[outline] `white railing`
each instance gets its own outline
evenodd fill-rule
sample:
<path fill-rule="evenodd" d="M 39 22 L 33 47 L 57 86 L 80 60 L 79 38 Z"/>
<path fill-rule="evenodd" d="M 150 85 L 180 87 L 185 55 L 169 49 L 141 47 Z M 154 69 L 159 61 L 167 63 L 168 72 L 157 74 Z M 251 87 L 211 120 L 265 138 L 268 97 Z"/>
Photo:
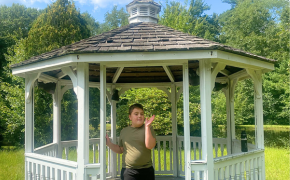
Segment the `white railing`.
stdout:
<path fill-rule="evenodd" d="M 202 148 L 201 137 L 192 137 L 190 138 L 191 154 L 191 160 L 198 160 L 202 159 Z M 225 138 L 213 138 L 213 143 L 214 157 L 223 157 L 227 155 L 226 147 L 227 143 L 227 139 Z M 184 167 L 184 151 L 183 153 L 184 145 L 184 138 L 183 136 L 179 136 L 177 137 L 178 151 L 178 170 L 180 175 L 184 175 L 185 174 Z M 194 172 L 192 174 L 194 177 Z"/>
<path fill-rule="evenodd" d="M 255 178 L 256 176 L 257 167 L 253 164 L 261 164 L 261 157 L 250 159 L 246 158 L 252 158 L 251 153 L 235 153 L 231 155 L 228 155 L 226 147 L 227 143 L 227 139 L 223 138 L 213 138 L 213 154 L 215 158 L 215 174 L 218 178 L 217 180 L 228 180 L 229 177 L 233 179 L 239 178 L 248 177 L 248 180 L 257 180 L 259 179 L 250 179 L 252 173 Z M 177 167 L 178 175 L 184 176 L 184 136 L 177 136 L 177 152 L 174 151 L 172 137 L 170 136 L 157 136 L 157 143 L 152 152 L 152 159 L 156 174 L 171 175 L 174 173 L 173 164 L 173 155 L 176 153 L 177 159 Z M 203 179 L 203 169 L 194 169 L 198 163 L 201 168 L 202 160 L 202 148 L 201 137 L 191 137 L 190 140 L 192 167 L 192 176 L 196 179 Z M 90 158 L 93 163 L 87 165 L 87 173 L 90 173 L 90 177 L 95 178 L 99 178 L 98 174 L 96 175 L 100 166 L 100 152 L 99 154 L 100 146 L 100 138 L 94 138 L 89 141 L 91 151 L 93 152 Z M 122 155 L 113 153 L 107 148 L 107 178 L 115 174 L 120 175 L 122 166 Z M 64 159 L 68 160 L 70 152 L 74 156 L 76 156 L 77 150 L 77 139 L 72 141 L 62 141 L 61 146 L 65 155 Z M 56 144 L 51 144 L 35 149 L 36 153 L 55 157 L 57 146 Z M 239 140 L 234 140 L 233 145 L 237 150 L 240 149 Z M 251 152 L 255 145 L 248 144 L 249 150 Z M 245 160 L 238 163 L 235 162 L 238 158 Z M 249 175 L 247 174 L 246 168 L 250 168 Z M 111 158 L 115 156 L 115 163 Z M 118 143 L 119 138 L 115 139 Z M 258 170 L 259 174 L 262 170 Z M 235 177 L 233 178 L 233 171 Z M 244 175 L 241 174 L 245 171 Z M 239 156 L 234 154 L 240 154 Z M 117 171 L 115 173 L 111 171 Z"/>
<path fill-rule="evenodd" d="M 57 151 L 57 146 L 59 146 L 55 143 L 50 143 L 52 144 L 48 144 L 38 148 L 34 149 L 34 153 L 40 154 L 43 155 L 52 157 L 56 157 Z"/>
<path fill-rule="evenodd" d="M 256 150 L 254 151 L 247 152 L 245 153 L 233 154 L 225 157 L 215 158 L 214 163 L 214 180 L 261 180 L 263 179 L 262 175 L 264 170 L 263 168 L 264 160 L 264 150 Z"/>
<path fill-rule="evenodd" d="M 49 157 L 48 156 L 32 153 L 25 153 L 25 161 L 26 179 L 29 180 L 51 180 L 55 179 L 64 180 L 76 180 L 76 177 L 77 163 L 75 162 L 62 159 Z"/>
<path fill-rule="evenodd" d="M 156 139 L 156 146 L 153 150 L 152 154 L 152 158 L 153 164 L 155 171 L 156 174 L 165 174 L 163 175 L 169 174 L 173 174 L 173 148 L 172 137 L 170 136 L 157 136 Z M 169 161 L 169 163 L 166 162 Z M 157 149 L 157 153 L 156 151 Z"/>
<path fill-rule="evenodd" d="M 98 138 L 93 138 L 89 140 L 89 144 L 92 148 L 93 154 L 92 152 L 93 157 L 92 158 L 92 163 L 94 164 L 89 164 L 88 167 L 90 169 L 95 166 L 99 166 L 100 160 L 100 139 Z M 61 146 L 63 150 L 65 153 L 65 159 L 69 160 L 69 155 L 70 151 L 74 151 L 71 153 L 76 153 L 77 149 L 77 140 L 72 140 L 70 141 L 63 141 L 61 142 Z M 110 157 L 111 151 L 106 147 L 107 154 L 108 154 L 107 158 L 107 162 L 110 162 Z M 107 177 L 111 175 L 111 173 L 110 166 L 107 166 Z M 97 178 L 99 178 L 99 175 L 97 175 Z M 95 174 L 93 175 L 92 173 L 92 176 L 95 176 Z"/>

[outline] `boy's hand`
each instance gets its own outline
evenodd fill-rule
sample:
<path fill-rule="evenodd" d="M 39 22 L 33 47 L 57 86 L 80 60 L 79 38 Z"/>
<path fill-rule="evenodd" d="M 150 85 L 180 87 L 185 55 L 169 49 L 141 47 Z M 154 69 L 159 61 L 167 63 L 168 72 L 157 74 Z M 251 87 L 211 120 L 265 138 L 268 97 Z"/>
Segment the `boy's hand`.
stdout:
<path fill-rule="evenodd" d="M 107 145 L 111 142 L 109 136 L 108 138 L 108 134 L 106 134 L 106 145 Z"/>
<path fill-rule="evenodd" d="M 145 127 L 150 127 L 150 126 L 153 121 L 155 117 L 155 115 L 153 115 L 148 121 L 148 118 L 146 118 L 145 125 Z"/>

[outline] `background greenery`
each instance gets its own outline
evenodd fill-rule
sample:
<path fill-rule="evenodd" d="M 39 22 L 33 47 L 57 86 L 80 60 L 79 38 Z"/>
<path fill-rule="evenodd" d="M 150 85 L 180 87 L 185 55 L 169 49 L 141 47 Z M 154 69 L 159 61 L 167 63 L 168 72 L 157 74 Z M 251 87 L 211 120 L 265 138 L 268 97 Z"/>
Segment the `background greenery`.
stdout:
<path fill-rule="evenodd" d="M 162 6 L 162 12 L 159 17 L 159 24 L 165 25 L 189 34 L 215 41 L 259 55 L 278 60 L 274 70 L 263 75 L 264 124 L 271 125 L 285 125 L 289 124 L 289 39 L 290 32 L 289 15 L 289 1 L 285 0 L 223 0 L 223 2 L 231 4 L 232 8 L 222 14 L 205 15 L 204 11 L 211 8 L 201 0 L 189 0 L 183 4 L 173 1 L 166 1 Z M 21 147 L 24 143 L 24 79 L 12 75 L 9 65 L 21 62 L 31 57 L 75 42 L 128 24 L 128 15 L 123 8 L 119 9 L 116 5 L 110 11 L 105 14 L 105 23 L 96 22 L 88 13 L 80 13 L 73 1 L 65 0 L 57 0 L 42 11 L 14 3 L 11 7 L 0 6 L 0 108 L 0 145 L 15 145 Z M 162 91 L 155 88 L 139 89 L 132 88 L 121 95 L 121 100 L 117 105 L 117 119 L 118 131 L 128 125 L 128 107 L 132 104 L 138 102 L 144 105 L 146 116 L 157 114 L 153 125 L 158 135 L 171 135 L 171 105 L 166 94 Z M 52 142 L 52 96 L 41 89 L 35 88 L 35 143 L 36 147 Z M 252 80 L 248 79 L 238 83 L 235 90 L 235 120 L 237 125 L 254 125 L 254 93 Z M 66 92 L 62 101 L 62 140 L 68 140 L 77 139 L 77 98 L 72 90 Z M 225 97 L 222 91 L 212 93 L 212 113 L 214 136 L 219 137 L 223 136 L 220 126 L 226 126 L 226 116 Z M 200 136 L 200 94 L 198 86 L 194 87 L 190 86 L 190 121 L 191 135 Z M 90 88 L 90 137 L 99 137 L 99 89 Z M 177 105 L 178 133 L 183 135 L 183 112 L 182 108 L 183 100 L 181 95 Z M 110 105 L 107 103 L 107 120 L 110 120 Z"/>

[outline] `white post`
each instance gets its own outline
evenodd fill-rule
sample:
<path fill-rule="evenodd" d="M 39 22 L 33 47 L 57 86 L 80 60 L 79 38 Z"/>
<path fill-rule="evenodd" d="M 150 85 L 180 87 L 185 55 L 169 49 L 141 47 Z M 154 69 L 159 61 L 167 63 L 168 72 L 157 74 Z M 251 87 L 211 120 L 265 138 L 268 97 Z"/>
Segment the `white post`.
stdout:
<path fill-rule="evenodd" d="M 106 144 L 105 140 L 106 130 L 106 66 L 102 64 L 100 64 L 100 165 L 101 163 L 100 172 L 100 180 L 105 180 L 106 178 Z"/>
<path fill-rule="evenodd" d="M 260 149 L 264 149 L 264 138 L 263 119 L 263 109 L 262 90 L 262 75 L 261 70 L 256 70 L 247 69 L 247 73 L 251 76 L 254 82 L 254 87 L 255 93 L 254 97 L 255 109 L 255 122 L 256 132 L 256 136 L 255 140 L 256 148 Z M 262 180 L 265 180 L 265 160 L 263 155 L 262 160 Z"/>
<path fill-rule="evenodd" d="M 172 133 L 173 151 L 173 176 L 176 177 L 178 176 L 178 164 L 177 147 L 177 108 L 176 85 L 172 83 L 171 88 L 171 103 L 172 107 L 171 111 L 172 115 Z"/>
<path fill-rule="evenodd" d="M 58 81 L 56 85 L 55 91 L 53 95 L 53 143 L 55 143 L 57 144 L 56 157 L 61 158 L 62 156 L 61 138 L 61 102 L 62 96 L 61 87 L 61 83 Z"/>
<path fill-rule="evenodd" d="M 25 98 L 25 153 L 32 153 L 34 150 L 34 104 L 33 93 L 34 95 L 33 89 L 28 88 L 25 88 L 25 93 L 29 93 L 30 95 L 29 97 Z M 26 78 L 25 81 L 25 85 L 26 87 L 28 86 L 29 78 Z M 31 86 L 33 86 L 32 84 Z"/>
<path fill-rule="evenodd" d="M 205 170 L 204 175 L 204 180 L 213 180 L 214 178 L 214 170 L 213 153 L 212 132 L 212 122 L 211 97 L 212 90 L 211 79 L 211 61 L 210 59 L 207 59 L 199 61 L 200 77 L 200 90 L 201 112 L 201 121 L 202 143 L 202 159 L 206 161 L 207 165 L 207 170 Z"/>
<path fill-rule="evenodd" d="M 190 130 L 189 111 L 189 81 L 188 64 L 184 64 L 183 67 L 183 102 L 184 120 L 184 149 L 185 161 L 184 159 L 185 165 L 184 167 L 185 171 L 185 180 L 191 180 L 191 165 L 190 146 Z"/>
<path fill-rule="evenodd" d="M 89 67 L 88 63 L 78 63 L 77 66 L 77 87 L 78 109 L 78 137 L 77 164 L 78 162 L 77 179 L 80 180 L 85 180 L 87 179 L 87 175 L 85 173 L 85 165 L 89 163 Z"/>
<path fill-rule="evenodd" d="M 228 155 L 234 153 L 233 151 L 233 147 L 232 140 L 235 139 L 235 126 L 234 107 L 234 94 L 235 86 L 238 80 L 239 79 L 233 79 L 235 80 L 229 79 L 228 84 L 228 88 L 224 91 L 226 98 L 226 102 L 227 120 L 227 153 Z"/>
<path fill-rule="evenodd" d="M 39 77 L 40 73 L 36 74 L 26 75 L 25 82 L 25 153 L 33 153 L 34 151 L 34 100 L 33 96 L 34 96 L 33 88 L 35 80 Z M 30 177 L 28 177 L 28 172 L 29 168 L 26 166 L 29 166 L 29 163 L 24 163 L 26 164 L 25 169 L 25 178 L 26 180 Z"/>
<path fill-rule="evenodd" d="M 111 135 L 112 141 L 115 145 L 117 141 L 116 132 L 116 101 L 112 100 L 111 101 Z M 112 177 L 117 177 L 116 167 L 117 163 L 117 159 L 116 154 L 115 152 L 111 151 L 111 159 L 110 157 L 111 163 L 110 162 L 111 167 Z M 113 87 L 110 89 L 113 90 L 114 87 Z M 114 93 L 111 91 L 111 95 L 112 94 Z"/>

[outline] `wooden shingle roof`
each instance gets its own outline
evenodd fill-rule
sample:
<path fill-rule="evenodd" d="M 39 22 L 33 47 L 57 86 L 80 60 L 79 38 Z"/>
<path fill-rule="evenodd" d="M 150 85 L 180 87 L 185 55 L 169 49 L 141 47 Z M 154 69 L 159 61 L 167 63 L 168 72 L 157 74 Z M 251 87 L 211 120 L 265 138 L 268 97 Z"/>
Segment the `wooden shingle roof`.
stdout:
<path fill-rule="evenodd" d="M 212 41 L 195 36 L 190 35 L 165 26 L 153 23 L 133 23 L 126 26 L 109 31 L 60 48 L 31 58 L 18 64 L 11 65 L 11 68 L 19 67 L 25 65 L 47 60 L 58 57 L 70 54 L 93 53 L 111 53 L 134 52 L 140 52 L 173 51 L 181 51 L 204 50 L 218 50 L 225 51 L 269 62 L 275 62 L 275 60 L 269 59 L 237 49 Z"/>

